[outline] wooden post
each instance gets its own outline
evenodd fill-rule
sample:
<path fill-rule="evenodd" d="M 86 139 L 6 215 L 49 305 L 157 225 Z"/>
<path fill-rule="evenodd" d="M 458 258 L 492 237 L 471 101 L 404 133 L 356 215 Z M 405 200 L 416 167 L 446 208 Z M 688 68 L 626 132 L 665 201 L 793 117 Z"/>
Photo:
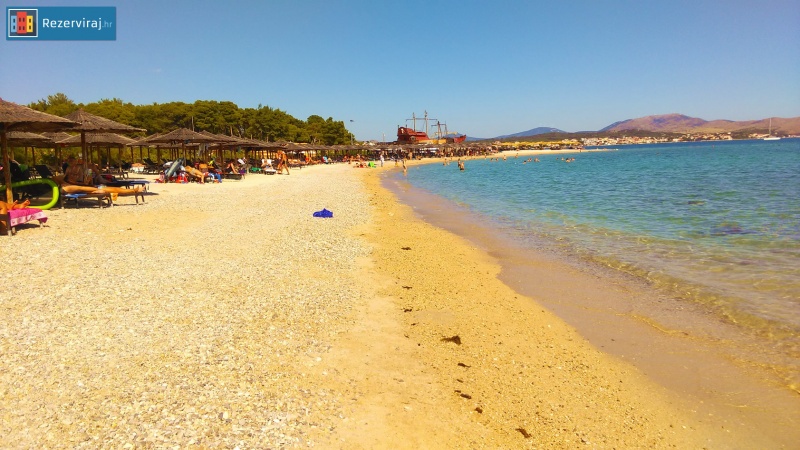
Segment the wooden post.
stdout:
<path fill-rule="evenodd" d="M 81 131 L 81 139 L 82 157 L 84 164 L 88 164 L 88 153 L 86 145 L 85 132 L 86 131 Z"/>
<path fill-rule="evenodd" d="M 11 176 L 9 156 L 8 154 L 7 137 L 4 124 L 3 126 L 3 130 L 0 134 L 0 145 L 2 146 L 2 150 L 3 172 L 4 182 L 6 186 L 6 202 L 13 203 L 13 194 L 11 184 Z"/>

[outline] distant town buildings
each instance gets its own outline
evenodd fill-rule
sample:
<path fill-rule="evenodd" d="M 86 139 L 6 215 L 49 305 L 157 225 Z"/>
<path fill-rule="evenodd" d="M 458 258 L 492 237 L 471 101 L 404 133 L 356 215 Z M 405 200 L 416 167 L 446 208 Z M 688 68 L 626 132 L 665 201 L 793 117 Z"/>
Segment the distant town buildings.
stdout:
<path fill-rule="evenodd" d="M 640 144 L 651 144 L 675 142 L 715 141 L 735 140 L 731 132 L 722 132 L 718 133 L 688 133 L 677 135 L 673 133 L 668 137 L 641 136 L 589 137 L 577 139 L 563 139 L 559 141 L 527 141 L 505 142 L 497 140 L 492 143 L 492 148 L 496 150 L 524 150 L 528 149 L 541 150 L 577 149 L 598 146 L 610 146 Z M 761 139 L 770 135 L 761 133 L 751 133 L 746 135 L 742 134 L 737 134 L 735 139 Z M 794 137 L 790 135 L 784 137 Z"/>
<path fill-rule="evenodd" d="M 601 137 L 585 138 L 581 139 L 584 146 L 600 146 L 617 145 L 640 144 L 649 144 L 671 142 L 715 141 L 716 140 L 733 140 L 731 133 L 704 133 L 692 134 L 688 133 L 677 137 L 662 138 L 656 137 L 637 137 L 633 136 L 611 137 Z"/>

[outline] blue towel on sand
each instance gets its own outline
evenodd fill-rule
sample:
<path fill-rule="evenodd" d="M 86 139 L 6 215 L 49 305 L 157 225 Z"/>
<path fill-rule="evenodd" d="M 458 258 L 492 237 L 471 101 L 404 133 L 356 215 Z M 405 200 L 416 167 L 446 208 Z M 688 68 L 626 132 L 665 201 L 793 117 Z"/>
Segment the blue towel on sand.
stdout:
<path fill-rule="evenodd" d="M 329 218 L 333 218 L 333 213 L 326 209 L 322 209 L 324 210 L 318 211 L 313 213 L 313 217 Z"/>

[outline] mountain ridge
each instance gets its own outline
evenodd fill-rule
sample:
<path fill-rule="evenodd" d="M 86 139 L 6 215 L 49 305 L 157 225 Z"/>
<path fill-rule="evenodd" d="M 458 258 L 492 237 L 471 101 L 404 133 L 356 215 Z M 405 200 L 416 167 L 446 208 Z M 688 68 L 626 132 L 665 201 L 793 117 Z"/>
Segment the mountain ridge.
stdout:
<path fill-rule="evenodd" d="M 609 133 L 629 131 L 639 131 L 673 133 L 724 133 L 748 131 L 754 133 L 767 134 L 770 124 L 770 118 L 754 120 L 736 121 L 724 119 L 706 120 L 677 113 L 653 115 L 617 121 L 595 132 L 598 133 Z M 782 136 L 800 134 L 800 117 L 784 118 L 772 117 L 772 134 Z M 548 133 L 572 133 L 551 127 L 537 127 L 529 130 L 485 139 L 467 137 L 468 141 L 495 139 L 523 138 Z M 594 133 L 592 132 L 579 132 L 583 133 Z"/>

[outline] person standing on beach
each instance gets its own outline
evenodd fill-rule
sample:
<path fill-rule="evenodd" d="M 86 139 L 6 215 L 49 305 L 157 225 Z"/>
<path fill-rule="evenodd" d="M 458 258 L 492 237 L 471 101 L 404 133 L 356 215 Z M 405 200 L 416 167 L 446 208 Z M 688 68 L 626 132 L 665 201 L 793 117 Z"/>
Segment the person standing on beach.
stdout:
<path fill-rule="evenodd" d="M 278 163 L 277 172 L 277 173 L 282 175 L 284 167 L 286 170 L 286 174 L 290 174 L 288 166 L 287 156 L 285 152 L 283 150 L 279 150 L 277 154 Z"/>

